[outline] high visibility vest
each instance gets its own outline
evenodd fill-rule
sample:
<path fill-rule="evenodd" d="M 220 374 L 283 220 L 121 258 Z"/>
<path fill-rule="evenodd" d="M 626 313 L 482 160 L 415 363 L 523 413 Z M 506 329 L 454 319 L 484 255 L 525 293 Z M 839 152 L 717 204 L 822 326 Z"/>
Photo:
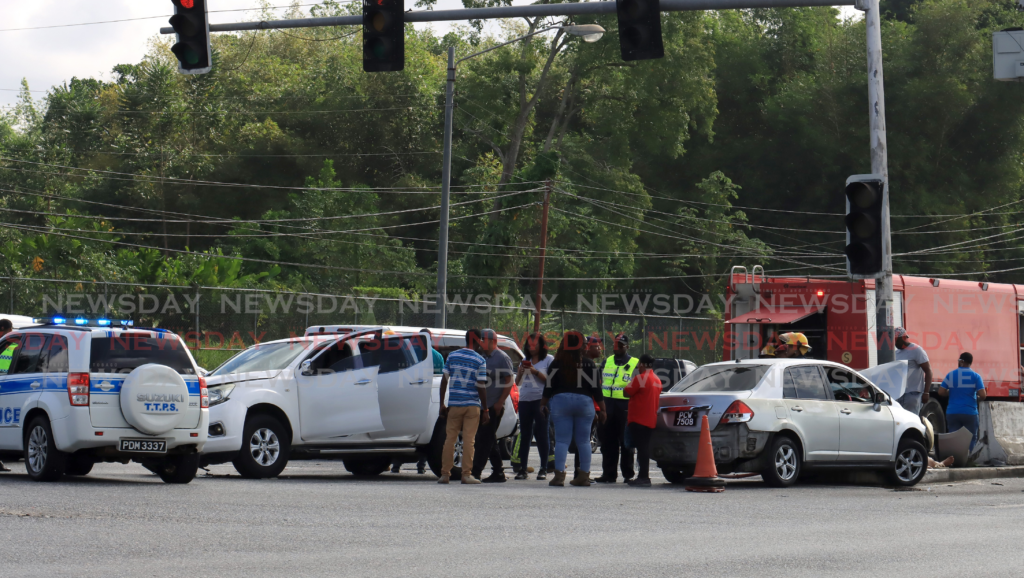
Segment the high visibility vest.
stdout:
<path fill-rule="evenodd" d="M 0 355 L 0 375 L 4 375 L 8 373 L 13 359 L 14 353 L 18 346 L 18 343 L 11 343 Z"/>
<path fill-rule="evenodd" d="M 634 370 L 638 364 L 638 358 L 632 357 L 624 364 L 620 366 L 615 364 L 614 355 L 607 358 L 602 374 L 602 380 L 603 394 L 605 398 L 620 399 L 628 399 L 624 394 L 624 388 L 630 384 Z"/>

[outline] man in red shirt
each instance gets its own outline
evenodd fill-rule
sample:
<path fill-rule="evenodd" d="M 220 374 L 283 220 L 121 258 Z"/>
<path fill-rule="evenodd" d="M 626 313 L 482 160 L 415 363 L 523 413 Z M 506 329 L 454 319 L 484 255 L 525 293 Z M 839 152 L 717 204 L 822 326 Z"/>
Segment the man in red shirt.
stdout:
<path fill-rule="evenodd" d="M 645 354 L 640 356 L 636 374 L 632 381 L 624 390 L 624 394 L 629 398 L 627 420 L 627 438 L 637 452 L 639 471 L 637 478 L 627 483 L 634 487 L 651 487 L 651 482 L 649 476 L 650 440 L 656 426 L 661 394 L 661 382 L 653 370 L 654 359 L 651 355 Z"/>

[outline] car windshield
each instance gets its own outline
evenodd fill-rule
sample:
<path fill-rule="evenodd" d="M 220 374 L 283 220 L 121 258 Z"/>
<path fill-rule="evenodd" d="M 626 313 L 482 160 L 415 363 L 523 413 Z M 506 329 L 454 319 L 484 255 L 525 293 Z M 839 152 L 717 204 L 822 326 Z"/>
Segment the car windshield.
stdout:
<path fill-rule="evenodd" d="M 312 341 L 307 340 L 295 341 L 291 341 L 256 345 L 240 353 L 227 361 L 209 375 L 212 376 L 263 371 L 272 371 L 284 369 L 299 355 L 308 348 Z"/>
<path fill-rule="evenodd" d="M 767 365 L 714 365 L 700 367 L 685 377 L 672 387 L 670 391 L 675 393 L 682 392 L 692 393 L 709 392 L 724 392 L 747 391 L 753 389 L 761 380 L 769 369 Z"/>

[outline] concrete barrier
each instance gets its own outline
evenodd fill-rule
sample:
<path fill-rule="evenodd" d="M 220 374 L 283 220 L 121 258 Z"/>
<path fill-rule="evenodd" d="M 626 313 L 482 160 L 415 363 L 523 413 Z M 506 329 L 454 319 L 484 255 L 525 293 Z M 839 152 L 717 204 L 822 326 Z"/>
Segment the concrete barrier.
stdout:
<path fill-rule="evenodd" d="M 1016 402 L 982 402 L 979 406 L 980 411 L 979 438 L 984 434 L 988 435 L 990 450 L 989 461 L 1001 459 L 1007 464 L 1014 465 L 1024 465 L 1024 403 Z M 997 446 L 1003 455 L 999 457 L 994 450 Z"/>

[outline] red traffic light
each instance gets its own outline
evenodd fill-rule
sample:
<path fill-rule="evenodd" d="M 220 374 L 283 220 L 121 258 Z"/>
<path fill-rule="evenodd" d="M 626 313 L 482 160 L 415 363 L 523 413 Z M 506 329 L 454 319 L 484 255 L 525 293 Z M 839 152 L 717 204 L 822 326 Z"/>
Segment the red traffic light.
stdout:
<path fill-rule="evenodd" d="M 171 0 L 176 5 L 186 9 L 192 9 L 194 6 L 194 0 Z"/>

